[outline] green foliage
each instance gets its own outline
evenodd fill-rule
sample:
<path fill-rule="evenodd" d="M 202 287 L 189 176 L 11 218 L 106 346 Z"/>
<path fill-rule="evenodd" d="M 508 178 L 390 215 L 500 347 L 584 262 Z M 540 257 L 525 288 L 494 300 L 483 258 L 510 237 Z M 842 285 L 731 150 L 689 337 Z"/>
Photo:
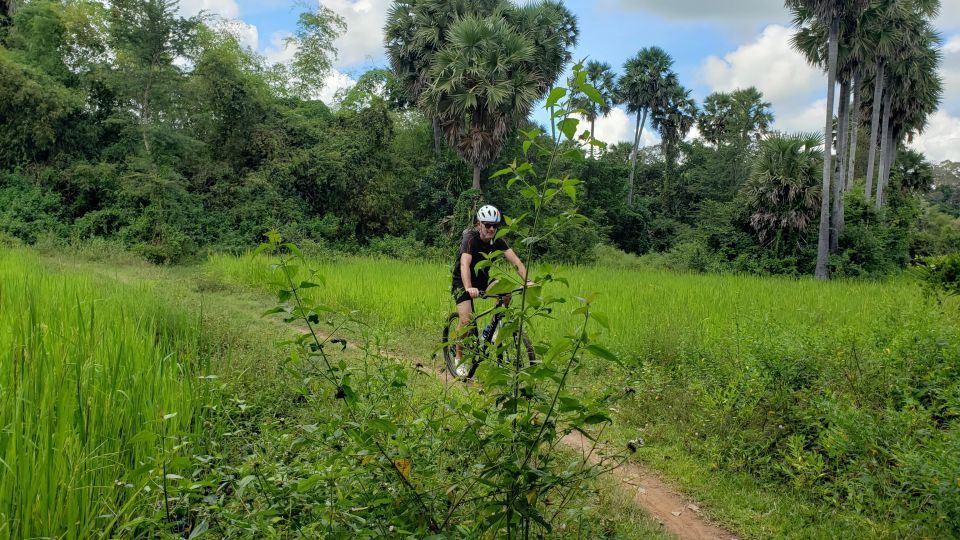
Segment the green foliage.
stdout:
<path fill-rule="evenodd" d="M 45 158 L 55 151 L 62 139 L 60 134 L 68 129 L 70 117 L 80 109 L 83 99 L 38 69 L 18 62 L 12 52 L 0 46 L 0 94 L 5 96 L 0 105 L 0 116 L 5 119 L 0 128 L 0 167 L 9 168 L 34 162 Z"/>
<path fill-rule="evenodd" d="M 927 257 L 919 259 L 916 271 L 922 283 L 924 288 L 929 294 L 960 295 L 960 253 L 953 254 L 936 257 Z"/>
<path fill-rule="evenodd" d="M 0 176 L 0 224 L 0 231 L 6 236 L 12 237 L 28 243 L 33 243 L 43 233 L 62 234 L 64 227 L 62 212 L 62 203 L 60 197 L 31 183 L 26 177 L 15 173 L 8 173 Z"/>
<path fill-rule="evenodd" d="M 294 92 L 301 97 L 308 98 L 314 96 L 324 85 L 325 79 L 336 57 L 336 51 L 333 41 L 347 29 L 344 19 L 328 8 L 321 5 L 316 12 L 303 12 L 299 16 L 295 34 L 286 40 L 286 46 L 296 46 L 291 69 L 294 76 L 293 87 Z"/>
<path fill-rule="evenodd" d="M 279 227 L 287 237 L 353 250 L 380 237 L 411 237 L 426 246 L 448 246 L 470 220 L 457 206 L 459 194 L 474 181 L 524 158 L 539 170 L 546 157 L 530 151 L 528 112 L 538 98 L 553 106 L 571 97 L 590 123 L 618 100 L 660 129 L 663 144 L 639 149 L 631 160 L 631 143 L 606 146 L 591 135 L 568 139 L 587 125 L 554 116 L 535 139 L 561 134 L 563 149 L 551 165 L 557 178 L 580 178 L 574 206 L 597 226 L 576 224 L 539 245 L 536 255 L 571 262 L 603 240 L 635 254 L 676 252 L 671 264 L 684 269 L 798 273 L 807 267 L 809 239 L 803 228 L 771 226 L 781 218 L 816 219 L 816 213 L 790 203 L 781 208 L 738 197 L 756 161 L 769 152 L 760 145 L 771 120 L 768 105 L 754 88 L 710 95 L 700 115 L 680 85 L 666 51 L 649 47 L 629 61 L 613 92 L 611 69 L 597 59 L 586 64 L 583 90 L 550 89 L 563 70 L 578 35 L 576 20 L 565 6 L 552 2 L 518 6 L 498 0 L 455 3 L 421 0 L 394 4 L 385 31 L 393 72 L 375 69 L 359 75 L 357 85 L 338 93 L 333 109 L 315 98 L 324 73 L 336 56 L 332 44 L 342 30 L 342 20 L 324 7 L 303 14 L 297 34 L 298 54 L 292 72 L 241 46 L 229 27 L 181 17 L 167 0 L 122 0 L 108 7 L 92 1 L 37 0 L 21 5 L 5 28 L 0 46 L 0 115 L 0 170 L 20 175 L 30 187 L 26 205 L 37 210 L 36 219 L 14 209 L 4 212 L 8 234 L 35 241 L 31 223 L 62 238 L 106 237 L 123 241 L 159 261 L 186 259 L 207 247 L 239 250 Z M 947 253 L 959 248 L 955 221 L 909 200 L 931 187 L 931 167 L 919 154 L 899 151 L 890 182 L 888 210 L 874 218 L 855 209 L 844 247 L 834 255 L 834 268 L 846 275 L 877 276 L 900 269 L 911 257 Z M 497 182 L 482 186 L 486 200 L 517 216 L 531 209 L 525 199 Z M 955 211 L 949 174 L 926 197 L 948 214 Z M 769 218 L 752 243 L 743 239 L 745 207 L 752 217 Z M 681 141 L 697 114 L 703 139 Z M 440 147 L 444 136 L 460 154 L 472 154 L 467 165 Z M 771 197 L 795 185 L 772 186 L 748 188 Z M 510 78 L 528 72 L 520 87 Z M 716 203 L 734 205 L 720 213 Z"/>

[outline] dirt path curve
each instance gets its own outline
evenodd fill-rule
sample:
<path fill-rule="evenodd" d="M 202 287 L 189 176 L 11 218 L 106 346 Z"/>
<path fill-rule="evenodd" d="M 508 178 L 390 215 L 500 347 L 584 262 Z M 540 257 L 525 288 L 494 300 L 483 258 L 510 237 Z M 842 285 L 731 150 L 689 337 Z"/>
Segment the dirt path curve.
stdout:
<path fill-rule="evenodd" d="M 671 534 L 682 540 L 737 540 L 737 535 L 711 523 L 701 515 L 698 506 L 684 497 L 652 471 L 635 463 L 627 462 L 609 473 L 617 480 L 619 491 L 663 525 Z M 592 464 L 600 463 L 603 448 L 595 445 L 579 433 L 575 432 L 567 435 L 560 440 L 563 445 L 581 454 L 586 461 Z M 447 384 L 459 383 L 443 369 L 432 368 L 417 362 L 416 369 L 439 378 Z M 400 362 L 410 362 L 409 358 L 402 358 L 382 349 L 379 354 Z"/>
<path fill-rule="evenodd" d="M 627 462 L 610 472 L 618 482 L 618 490 L 624 495 L 632 499 L 634 503 L 649 513 L 677 538 L 693 540 L 736 540 L 737 536 L 729 531 L 712 524 L 699 514 L 699 509 L 696 504 L 689 502 L 651 471 L 634 463 Z M 593 444 L 579 433 L 575 432 L 564 437 L 561 442 L 568 447 L 580 452 L 589 463 L 598 463 L 601 457 L 591 452 Z"/>

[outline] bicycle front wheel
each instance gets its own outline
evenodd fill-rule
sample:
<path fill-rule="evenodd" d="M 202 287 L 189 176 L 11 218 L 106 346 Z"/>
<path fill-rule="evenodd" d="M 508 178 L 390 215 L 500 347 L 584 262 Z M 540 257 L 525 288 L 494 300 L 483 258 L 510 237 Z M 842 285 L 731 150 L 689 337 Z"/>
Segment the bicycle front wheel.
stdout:
<path fill-rule="evenodd" d="M 475 344 L 477 340 L 477 329 L 475 323 L 460 329 L 458 337 L 459 315 L 455 311 L 449 315 L 442 331 L 442 349 L 447 372 L 453 377 L 462 378 L 468 378 L 473 375 L 476 366 L 470 360 L 474 355 L 467 353 L 471 343 Z M 458 340 L 462 343 L 462 355 L 461 362 L 457 364 L 456 353 L 456 347 Z"/>
<path fill-rule="evenodd" d="M 522 332 L 514 332 L 508 342 L 503 344 L 499 350 L 498 356 L 501 363 L 505 365 L 516 366 L 521 369 L 536 364 L 536 355 L 531 341 L 527 335 Z M 494 342 L 498 338 L 494 336 Z M 518 350 L 520 351 L 518 360 Z"/>

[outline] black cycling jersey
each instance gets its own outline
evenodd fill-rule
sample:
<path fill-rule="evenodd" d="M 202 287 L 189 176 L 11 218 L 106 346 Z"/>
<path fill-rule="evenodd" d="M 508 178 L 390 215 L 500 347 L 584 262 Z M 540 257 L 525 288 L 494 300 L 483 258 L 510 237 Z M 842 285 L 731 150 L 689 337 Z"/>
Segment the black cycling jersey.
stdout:
<path fill-rule="evenodd" d="M 476 266 L 479 262 L 486 260 L 486 255 L 495 251 L 505 251 L 509 249 L 507 242 L 502 238 L 486 242 L 481 240 L 479 231 L 474 228 L 464 230 L 459 252 L 453 266 L 453 290 L 464 287 L 461 275 L 460 260 L 463 253 L 470 253 L 472 257 L 470 269 L 472 286 L 479 289 L 485 289 L 489 281 L 489 267 L 483 267 L 477 271 Z"/>

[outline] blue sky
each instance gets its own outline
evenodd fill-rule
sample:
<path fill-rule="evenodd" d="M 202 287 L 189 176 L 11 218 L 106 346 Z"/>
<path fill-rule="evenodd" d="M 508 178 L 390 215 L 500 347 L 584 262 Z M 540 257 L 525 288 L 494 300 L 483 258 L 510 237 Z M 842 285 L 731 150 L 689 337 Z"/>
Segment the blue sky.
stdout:
<path fill-rule="evenodd" d="M 822 130 L 826 78 L 789 48 L 790 17 L 779 0 L 569 0 L 565 3 L 578 17 L 581 35 L 574 57 L 603 60 L 619 71 L 625 60 L 642 48 L 655 45 L 665 49 L 675 60 L 674 70 L 699 101 L 713 91 L 756 85 L 773 105 L 776 130 Z M 191 15 L 203 9 L 234 21 L 233 26 L 240 39 L 272 61 L 286 62 L 294 52 L 283 46 L 282 39 L 294 29 L 298 13 L 316 6 L 317 0 L 294 2 L 279 0 L 181 0 L 181 11 Z M 382 45 L 382 27 L 390 0 L 319 0 L 323 4 L 346 19 L 348 30 L 338 41 L 339 58 L 323 97 L 329 100 L 337 89 L 348 86 L 365 70 L 386 65 Z M 942 69 L 946 90 L 943 106 L 931 118 L 926 132 L 913 143 L 935 161 L 946 159 L 960 161 L 960 0 L 944 0 L 942 12 L 934 24 L 944 36 L 944 63 Z M 617 108 L 610 116 L 597 122 L 598 137 L 609 142 L 630 139 L 633 119 Z M 656 133 L 646 127 L 644 143 L 656 143 Z"/>

